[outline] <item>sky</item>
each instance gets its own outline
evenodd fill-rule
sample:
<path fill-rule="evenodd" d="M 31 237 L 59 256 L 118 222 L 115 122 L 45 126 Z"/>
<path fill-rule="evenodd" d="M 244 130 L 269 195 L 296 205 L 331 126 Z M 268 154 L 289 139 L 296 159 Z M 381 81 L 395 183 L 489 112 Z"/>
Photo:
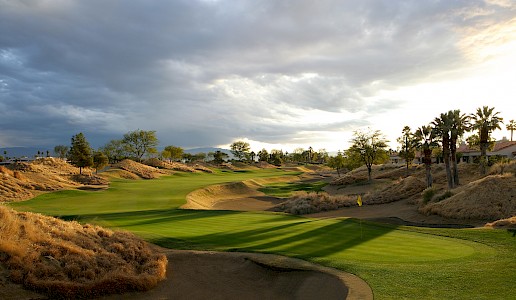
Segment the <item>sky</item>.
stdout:
<path fill-rule="evenodd" d="M 301 147 L 334 151 L 348 148 L 354 131 L 381 130 L 394 150 L 397 146 L 396 139 L 406 124 L 413 129 L 429 123 L 441 113 L 457 108 L 468 115 L 483 105 L 495 108 L 506 121 L 516 118 L 516 0 L 406 0 L 369 0 L 359 1 L 315 0 L 170 0 L 111 0 L 0 0 L 0 147 L 69 145 L 72 135 L 83 132 L 94 149 L 133 130 L 155 130 L 161 146 L 172 145 L 188 148 L 217 146 L 226 147 L 237 139 L 249 142 L 253 150 L 278 149 L 289 151 Z M 511 136 L 504 127 L 493 135 L 498 139 Z"/>

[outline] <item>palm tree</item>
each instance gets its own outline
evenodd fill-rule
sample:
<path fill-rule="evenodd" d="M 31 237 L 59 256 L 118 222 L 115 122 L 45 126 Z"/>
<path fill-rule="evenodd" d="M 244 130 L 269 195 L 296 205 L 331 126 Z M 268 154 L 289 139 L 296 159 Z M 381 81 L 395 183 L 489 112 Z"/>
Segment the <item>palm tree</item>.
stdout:
<path fill-rule="evenodd" d="M 434 119 L 432 123 L 434 131 L 437 137 L 440 137 L 442 146 L 443 160 L 445 164 L 448 186 L 451 190 L 454 186 L 454 178 L 451 171 L 450 164 L 450 159 L 451 131 L 453 126 L 451 117 L 450 113 L 441 113 L 440 117 Z"/>
<path fill-rule="evenodd" d="M 399 155 L 405 160 L 406 168 L 406 173 L 408 177 L 409 173 L 409 167 L 411 163 L 415 156 L 416 139 L 409 126 L 404 126 L 402 131 L 402 135 L 397 140 L 401 146 L 401 150 L 399 151 Z"/>
<path fill-rule="evenodd" d="M 510 119 L 509 124 L 506 125 L 506 129 L 509 130 L 510 130 L 511 134 L 511 139 L 509 140 L 513 141 L 513 131 L 516 130 L 516 124 L 515 120 L 511 120 Z"/>
<path fill-rule="evenodd" d="M 480 166 L 481 164 L 481 174 L 486 175 L 487 157 L 487 149 L 489 146 L 489 136 L 491 132 L 497 129 L 501 129 L 500 124 L 503 123 L 503 118 L 498 116 L 499 112 L 493 113 L 495 107 L 489 108 L 488 106 L 484 106 L 481 108 L 477 108 L 476 113 L 471 115 L 472 124 L 471 129 L 479 131 L 479 135 L 481 155 Z"/>
<path fill-rule="evenodd" d="M 431 159 L 432 153 L 432 148 L 437 145 L 434 140 L 435 138 L 435 134 L 431 126 L 422 126 L 417 129 L 414 135 L 417 140 L 417 148 L 423 151 L 424 156 L 423 159 L 423 163 L 425 164 L 427 184 L 427 187 L 431 187 L 433 183 L 431 172 L 432 158 Z"/>
<path fill-rule="evenodd" d="M 469 117 L 464 114 L 461 114 L 459 110 L 448 111 L 448 116 L 451 120 L 452 124 L 450 135 L 450 152 L 452 164 L 454 183 L 455 185 L 459 185 L 459 180 L 456 156 L 457 145 L 457 141 L 459 137 L 463 135 L 468 130 L 469 126 Z"/>

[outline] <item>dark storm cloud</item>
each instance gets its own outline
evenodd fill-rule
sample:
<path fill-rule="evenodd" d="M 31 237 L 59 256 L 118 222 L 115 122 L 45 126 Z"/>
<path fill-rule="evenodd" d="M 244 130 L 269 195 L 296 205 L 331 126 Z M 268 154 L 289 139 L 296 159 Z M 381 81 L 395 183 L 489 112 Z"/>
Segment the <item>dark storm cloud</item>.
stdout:
<path fill-rule="evenodd" d="M 422 80 L 437 70 L 463 64 L 464 59 L 456 48 L 457 34 L 454 29 L 476 21 L 465 16 L 476 10 L 503 10 L 497 6 L 478 1 L 188 1 L 0 1 L 0 107 L 4 113 L 0 121 L 0 144 L 7 146 L 66 143 L 72 135 L 80 131 L 86 132 L 96 147 L 133 129 L 156 130 L 163 144 L 176 144 L 188 147 L 230 143 L 237 136 L 273 143 L 289 143 L 300 131 L 335 130 L 368 123 L 355 117 L 338 122 L 303 124 L 285 121 L 314 110 L 350 114 L 364 112 L 373 117 L 399 105 L 393 98 L 380 105 L 369 100 L 379 89 Z"/>

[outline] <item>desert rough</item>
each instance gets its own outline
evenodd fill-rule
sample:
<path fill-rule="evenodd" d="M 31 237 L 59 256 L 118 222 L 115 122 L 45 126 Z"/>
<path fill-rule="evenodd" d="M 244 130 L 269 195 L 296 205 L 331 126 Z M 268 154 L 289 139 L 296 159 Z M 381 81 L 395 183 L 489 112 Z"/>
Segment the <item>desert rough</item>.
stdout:
<path fill-rule="evenodd" d="M 78 222 L 66 222 L 55 218 L 27 212 L 17 212 L 0 205 L 0 263 L 8 267 L 10 280 L 32 290 L 45 294 L 53 299 L 67 299 L 90 298 L 108 294 L 132 291 L 146 291 L 156 286 L 158 282 L 165 278 L 167 259 L 165 255 L 156 252 L 144 241 L 127 232 L 113 231 L 97 226 L 79 224 Z"/>

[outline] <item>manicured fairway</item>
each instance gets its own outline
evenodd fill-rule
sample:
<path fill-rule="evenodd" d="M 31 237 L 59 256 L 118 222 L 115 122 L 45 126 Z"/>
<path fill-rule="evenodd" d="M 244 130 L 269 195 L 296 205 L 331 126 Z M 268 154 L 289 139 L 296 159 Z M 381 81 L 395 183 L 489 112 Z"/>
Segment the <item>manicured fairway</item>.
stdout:
<path fill-rule="evenodd" d="M 114 181 L 110 190 L 97 192 L 69 191 L 47 194 L 26 202 L 12 204 L 16 209 L 37 211 L 67 219 L 74 219 L 132 231 L 153 242 L 171 248 L 267 252 L 302 258 L 357 274 L 370 284 L 375 294 L 375 299 L 511 299 L 516 293 L 516 238 L 510 232 L 499 230 L 473 229 L 433 229 L 389 226 L 348 219 L 310 219 L 281 214 L 219 211 L 180 210 L 176 208 L 183 204 L 186 194 L 195 189 L 208 185 L 251 178 L 279 176 L 289 174 L 278 170 L 263 170 L 242 173 L 194 174 L 166 177 L 158 180 L 138 181 Z"/>

